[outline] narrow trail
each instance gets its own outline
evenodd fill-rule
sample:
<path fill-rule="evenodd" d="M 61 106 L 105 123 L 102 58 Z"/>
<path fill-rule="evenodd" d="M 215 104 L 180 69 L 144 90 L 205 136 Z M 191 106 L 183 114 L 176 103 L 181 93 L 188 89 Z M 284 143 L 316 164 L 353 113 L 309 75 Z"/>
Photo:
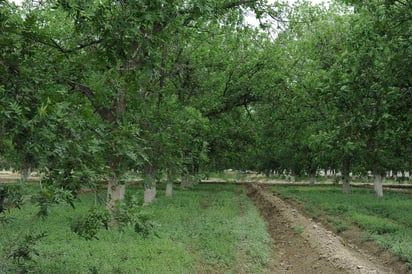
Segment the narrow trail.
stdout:
<path fill-rule="evenodd" d="M 377 259 L 344 240 L 330 231 L 326 229 L 320 224 L 302 215 L 299 211 L 283 201 L 264 188 L 256 184 L 251 184 L 246 186 L 247 194 L 259 209 L 262 215 L 266 220 L 268 224 L 268 230 L 274 242 L 275 256 L 271 273 L 284 274 L 306 274 L 353 273 L 368 274 L 401 273 L 384 265 Z"/>

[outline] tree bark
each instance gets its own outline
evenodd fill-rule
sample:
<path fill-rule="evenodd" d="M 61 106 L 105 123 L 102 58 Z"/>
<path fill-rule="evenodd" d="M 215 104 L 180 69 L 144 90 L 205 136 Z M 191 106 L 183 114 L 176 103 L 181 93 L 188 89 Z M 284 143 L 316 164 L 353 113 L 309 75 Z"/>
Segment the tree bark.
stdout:
<path fill-rule="evenodd" d="M 155 198 L 156 194 L 156 183 L 154 178 L 152 174 L 152 170 L 148 169 L 150 170 L 147 175 L 146 173 L 145 183 L 144 198 L 144 202 L 145 204 L 149 204 L 152 203 Z"/>
<path fill-rule="evenodd" d="M 172 182 L 168 182 L 166 186 L 166 196 L 170 197 L 173 196 L 173 184 Z"/>
<path fill-rule="evenodd" d="M 22 163 L 21 172 L 21 179 L 19 179 L 23 182 L 27 181 L 31 173 L 30 163 L 25 158 Z"/>
<path fill-rule="evenodd" d="M 374 176 L 374 188 L 376 195 L 378 198 L 382 198 L 383 196 L 383 189 L 382 185 L 383 181 L 383 176 L 381 174 L 377 173 L 375 173 Z"/>
<path fill-rule="evenodd" d="M 183 174 L 181 180 L 181 186 L 182 188 L 191 187 L 192 185 L 192 183 L 190 179 L 190 175 L 188 174 Z"/>
<path fill-rule="evenodd" d="M 309 173 L 309 181 L 310 185 L 314 185 L 315 184 L 316 172 L 316 171 L 311 170 L 307 173 Z"/>
<path fill-rule="evenodd" d="M 117 178 L 115 174 L 113 174 L 109 176 L 107 191 L 107 206 L 110 211 L 114 211 L 113 210 L 116 204 L 116 201 L 125 199 L 124 198 L 126 187 L 126 185 L 118 185 Z"/>
<path fill-rule="evenodd" d="M 173 180 L 171 171 L 168 171 L 167 176 L 166 195 L 165 193 L 165 195 L 169 197 L 171 197 L 173 194 Z"/>
<path fill-rule="evenodd" d="M 152 203 L 155 198 L 156 194 L 156 186 L 154 185 L 150 186 L 145 187 L 144 194 L 144 202 L 145 204 L 149 204 Z"/>
<path fill-rule="evenodd" d="M 289 179 L 291 182 L 296 182 L 296 174 L 293 170 L 290 172 Z"/>
<path fill-rule="evenodd" d="M 108 104 L 104 106 L 96 103 L 95 98 L 96 91 L 93 90 L 89 87 L 83 84 L 71 81 L 68 83 L 72 90 L 78 90 L 80 94 L 86 97 L 95 111 L 98 113 L 102 120 L 109 124 L 114 125 L 114 127 L 119 127 L 118 121 L 120 123 L 123 116 L 126 110 L 126 89 L 122 90 L 115 90 L 111 99 L 111 105 Z M 118 185 L 118 181 L 116 173 L 119 173 L 119 158 L 113 155 L 113 158 L 109 160 L 110 174 L 108 179 L 107 196 L 107 206 L 110 211 L 112 211 L 116 203 L 115 201 L 124 199 L 126 185 Z M 114 148 L 115 151 L 118 148 Z"/>
<path fill-rule="evenodd" d="M 351 192 L 350 179 L 350 159 L 346 157 L 343 160 L 343 166 L 342 170 L 343 180 L 342 185 L 343 189 L 343 193 L 349 193 Z"/>

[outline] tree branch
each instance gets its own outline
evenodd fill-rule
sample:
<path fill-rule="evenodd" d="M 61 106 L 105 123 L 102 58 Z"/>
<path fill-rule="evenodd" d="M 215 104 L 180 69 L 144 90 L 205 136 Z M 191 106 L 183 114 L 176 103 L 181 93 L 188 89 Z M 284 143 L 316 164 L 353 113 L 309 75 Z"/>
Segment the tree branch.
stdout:
<path fill-rule="evenodd" d="M 241 1 L 237 1 L 225 4 L 223 6 L 216 8 L 216 10 L 223 9 L 230 9 L 234 8 L 239 7 L 246 4 L 257 2 L 259 0 L 239 0 Z M 187 9 L 183 10 L 180 12 L 180 16 L 188 15 L 183 24 L 185 26 L 186 26 L 196 18 L 195 13 L 196 15 L 196 9 L 194 8 L 190 8 L 192 9 Z"/>
<path fill-rule="evenodd" d="M 116 116 L 111 109 L 105 107 L 99 106 L 94 102 L 94 96 L 95 96 L 91 88 L 82 84 L 72 81 L 71 80 L 69 84 L 72 90 L 73 90 L 77 89 L 80 93 L 86 97 L 94 109 L 101 117 L 104 120 L 111 123 L 115 121 L 116 121 Z M 122 109 L 116 109 L 118 111 Z"/>
<path fill-rule="evenodd" d="M 52 44 L 44 43 L 43 42 L 38 40 L 38 42 L 51 46 L 57 49 L 61 52 L 66 54 L 69 53 L 75 52 L 76 50 L 80 50 L 87 47 L 97 44 L 101 43 L 103 40 L 102 38 L 95 40 L 83 43 L 78 44 L 75 48 L 71 49 L 65 49 L 54 40 L 51 37 L 50 42 L 51 40 Z"/>
<path fill-rule="evenodd" d="M 224 5 L 223 8 L 228 9 L 237 7 L 241 6 L 245 4 L 257 2 L 257 0 L 243 0 L 239 1 L 230 3 Z"/>
<path fill-rule="evenodd" d="M 14 65 L 10 62 L 2 57 L 0 57 L 0 61 L 8 67 L 8 68 L 12 73 L 16 75 L 20 73 L 20 71 L 17 66 Z"/>

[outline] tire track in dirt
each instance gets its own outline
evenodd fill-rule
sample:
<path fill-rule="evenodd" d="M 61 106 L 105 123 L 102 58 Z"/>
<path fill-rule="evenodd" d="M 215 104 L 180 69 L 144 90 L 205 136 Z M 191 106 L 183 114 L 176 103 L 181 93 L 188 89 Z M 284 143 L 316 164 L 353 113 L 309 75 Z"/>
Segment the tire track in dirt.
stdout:
<path fill-rule="evenodd" d="M 268 224 L 268 230 L 274 241 L 275 257 L 275 262 L 272 273 L 304 274 L 339 273 L 379 274 L 388 273 L 396 273 L 379 262 L 371 259 L 358 250 L 351 247 L 344 242 L 343 239 L 326 229 L 321 225 L 307 218 L 282 200 L 260 186 L 253 184 L 246 186 L 248 196 L 253 200 Z"/>

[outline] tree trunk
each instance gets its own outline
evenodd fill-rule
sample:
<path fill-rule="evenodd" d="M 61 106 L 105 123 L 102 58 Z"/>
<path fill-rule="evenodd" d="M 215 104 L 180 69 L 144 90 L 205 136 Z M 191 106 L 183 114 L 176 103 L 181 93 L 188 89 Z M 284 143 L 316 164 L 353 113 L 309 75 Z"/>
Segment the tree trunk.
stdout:
<path fill-rule="evenodd" d="M 343 167 L 342 169 L 343 181 L 342 185 L 343 189 L 343 193 L 349 193 L 351 192 L 350 181 L 350 159 L 346 157 L 343 160 Z"/>
<path fill-rule="evenodd" d="M 166 186 L 166 196 L 170 197 L 173 196 L 173 184 L 172 182 L 168 182 Z"/>
<path fill-rule="evenodd" d="M 383 196 L 383 186 L 382 188 L 383 176 L 380 174 L 375 174 L 374 177 L 374 188 L 376 195 L 378 198 L 382 198 Z"/>
<path fill-rule="evenodd" d="M 115 174 L 109 176 L 108 186 L 107 191 L 107 206 L 110 211 L 113 211 L 115 205 L 117 200 L 123 200 L 125 195 L 126 185 L 118 185 L 117 182 L 117 178 Z"/>
<path fill-rule="evenodd" d="M 19 179 L 23 182 L 27 181 L 31 173 L 30 162 L 28 160 L 24 159 L 22 163 L 21 172 L 21 179 Z"/>
<path fill-rule="evenodd" d="M 153 185 L 145 187 L 144 194 L 144 203 L 146 204 L 150 204 L 155 199 L 156 193 L 156 186 L 154 183 Z"/>
<path fill-rule="evenodd" d="M 181 180 L 181 186 L 182 188 L 191 187 L 192 185 L 192 183 L 190 179 L 190 175 L 188 174 L 183 174 Z"/>
<path fill-rule="evenodd" d="M 316 172 L 317 171 L 309 171 L 309 181 L 310 185 L 314 185 L 315 184 Z"/>
<path fill-rule="evenodd" d="M 289 181 L 290 180 L 292 182 L 296 182 L 296 175 L 294 171 L 292 170 L 290 173 Z"/>
<path fill-rule="evenodd" d="M 152 165 L 147 165 L 143 167 L 144 185 L 144 204 L 150 204 L 155 199 L 156 193 L 156 184 L 155 173 L 155 169 Z"/>
<path fill-rule="evenodd" d="M 172 173 L 173 172 L 169 171 L 167 173 L 167 179 L 166 192 L 166 196 L 171 197 L 173 194 L 173 178 Z"/>

